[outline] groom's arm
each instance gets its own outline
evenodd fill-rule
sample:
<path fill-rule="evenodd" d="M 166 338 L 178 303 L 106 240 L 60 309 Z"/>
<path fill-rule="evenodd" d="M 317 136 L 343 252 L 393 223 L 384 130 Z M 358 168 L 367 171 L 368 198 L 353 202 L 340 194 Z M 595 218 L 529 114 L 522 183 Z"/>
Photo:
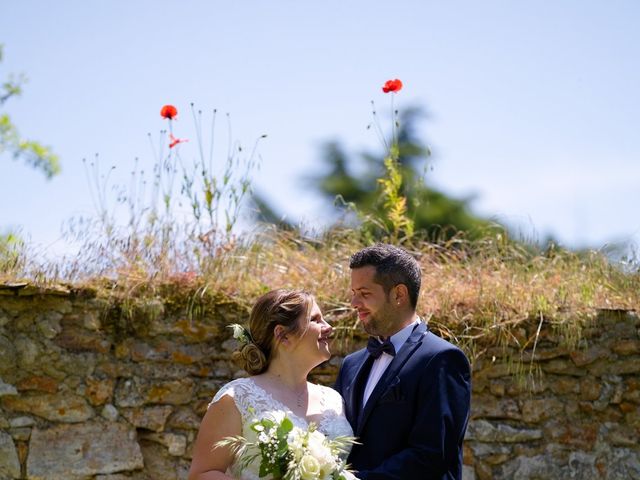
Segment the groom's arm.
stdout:
<path fill-rule="evenodd" d="M 462 443 L 469 416 L 471 390 L 469 362 L 459 349 L 451 349 L 439 353 L 429 363 L 423 372 L 420 382 L 418 403 L 419 409 L 416 413 L 406 448 L 385 460 L 375 469 L 358 472 L 357 477 L 363 480 L 381 480 L 440 479 L 456 465 L 461 468 Z"/>
<path fill-rule="evenodd" d="M 342 375 L 344 368 L 344 362 L 343 364 L 339 370 L 337 378 L 333 388 L 335 390 L 342 396 L 343 392 L 342 391 Z"/>

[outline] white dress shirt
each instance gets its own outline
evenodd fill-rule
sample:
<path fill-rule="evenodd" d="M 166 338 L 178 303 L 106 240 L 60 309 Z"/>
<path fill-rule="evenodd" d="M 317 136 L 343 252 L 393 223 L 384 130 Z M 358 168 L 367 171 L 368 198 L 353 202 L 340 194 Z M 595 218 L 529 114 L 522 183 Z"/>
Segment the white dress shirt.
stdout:
<path fill-rule="evenodd" d="M 374 360 L 365 388 L 363 397 L 362 406 L 364 408 L 371 394 L 381 377 L 392 361 L 395 357 L 385 352 L 383 352 L 380 357 Z M 410 336 L 415 326 L 420 323 L 420 318 L 405 327 L 389 338 L 394 347 L 397 354 Z"/>

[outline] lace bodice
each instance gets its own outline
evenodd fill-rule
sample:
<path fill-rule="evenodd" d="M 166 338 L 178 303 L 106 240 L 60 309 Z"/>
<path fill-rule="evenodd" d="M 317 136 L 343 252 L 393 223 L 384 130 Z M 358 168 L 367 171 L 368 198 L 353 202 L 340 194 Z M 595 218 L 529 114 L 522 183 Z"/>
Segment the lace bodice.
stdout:
<path fill-rule="evenodd" d="M 240 378 L 232 381 L 223 386 L 215 395 L 209 406 L 227 394 L 232 397 L 242 417 L 243 429 L 243 437 L 248 435 L 248 421 L 254 418 L 275 417 L 281 416 L 283 411 L 296 426 L 305 429 L 309 427 L 309 423 L 304 417 L 300 417 L 284 404 L 273 398 L 271 394 L 258 385 L 250 378 Z M 317 422 L 318 430 L 329 438 L 335 438 L 341 436 L 353 436 L 353 431 L 345 416 L 343 400 L 339 393 L 329 387 L 315 386 L 321 390 L 321 408 L 322 412 Z M 259 480 L 257 464 L 239 472 L 235 461 L 227 473 L 240 480 Z"/>

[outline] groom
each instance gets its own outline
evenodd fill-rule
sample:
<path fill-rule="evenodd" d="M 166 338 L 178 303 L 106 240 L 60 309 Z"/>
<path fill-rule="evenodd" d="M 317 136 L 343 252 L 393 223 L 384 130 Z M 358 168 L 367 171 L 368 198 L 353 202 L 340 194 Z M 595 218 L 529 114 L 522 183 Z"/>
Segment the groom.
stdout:
<path fill-rule="evenodd" d="M 461 350 L 430 332 L 415 313 L 421 282 L 420 268 L 416 260 L 404 250 L 390 245 L 378 244 L 355 253 L 350 260 L 352 297 L 351 303 L 370 338 L 367 348 L 345 357 L 335 386 L 345 400 L 347 417 L 360 444 L 353 447 L 348 460 L 362 480 L 462 479 L 462 445 L 469 416 L 471 387 L 469 362 Z"/>

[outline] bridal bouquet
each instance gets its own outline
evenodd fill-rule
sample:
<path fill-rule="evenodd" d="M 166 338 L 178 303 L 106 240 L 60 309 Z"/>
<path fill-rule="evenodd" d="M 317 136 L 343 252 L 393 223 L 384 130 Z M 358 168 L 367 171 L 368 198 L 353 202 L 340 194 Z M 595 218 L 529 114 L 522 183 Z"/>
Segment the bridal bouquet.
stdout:
<path fill-rule="evenodd" d="M 331 440 L 319 431 L 312 422 L 307 429 L 297 428 L 287 416 L 280 418 L 264 418 L 252 421 L 249 426 L 252 438 L 239 437 L 230 437 L 218 443 L 219 446 L 230 446 L 239 459 L 241 470 L 259 462 L 258 474 L 261 478 L 270 474 L 274 480 L 351 480 L 356 478 L 348 469 L 342 457 L 346 457 L 349 445 L 356 443 L 352 437 L 341 437 Z"/>

